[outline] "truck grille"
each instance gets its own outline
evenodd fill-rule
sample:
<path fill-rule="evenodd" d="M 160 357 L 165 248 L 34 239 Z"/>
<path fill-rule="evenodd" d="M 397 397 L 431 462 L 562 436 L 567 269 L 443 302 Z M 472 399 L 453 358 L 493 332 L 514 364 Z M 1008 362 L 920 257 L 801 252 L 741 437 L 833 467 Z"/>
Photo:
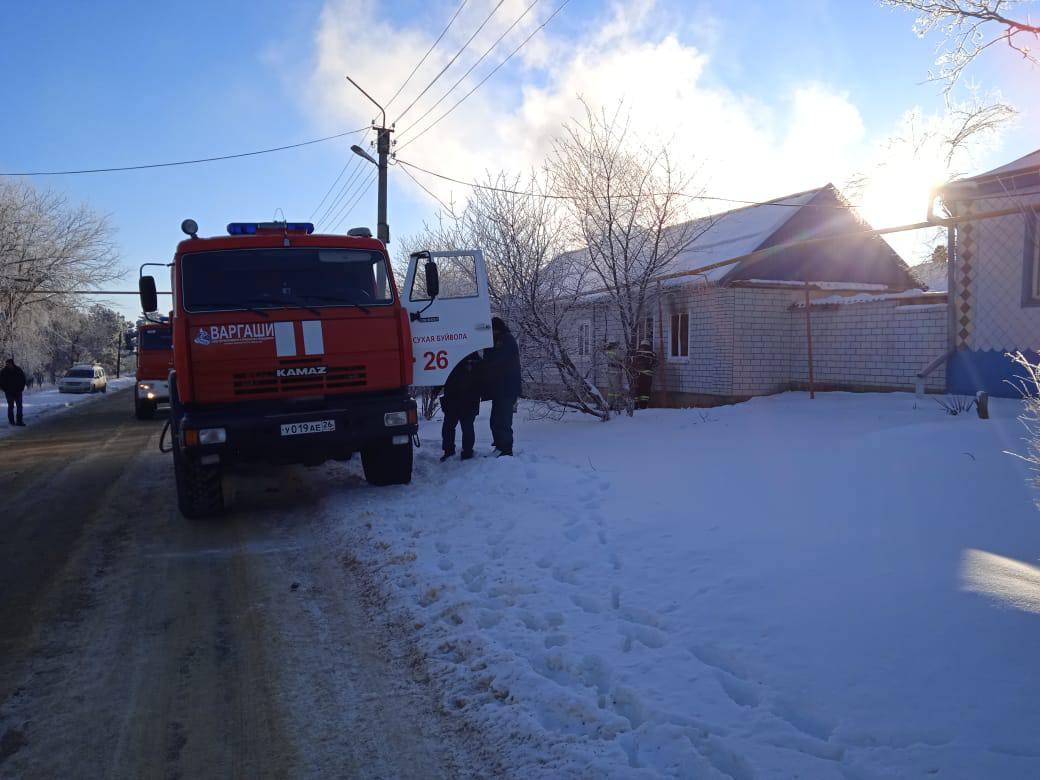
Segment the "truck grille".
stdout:
<path fill-rule="evenodd" d="M 276 394 L 291 391 L 306 391 L 318 393 L 342 391 L 366 386 L 367 381 L 365 366 L 329 366 L 325 375 L 311 376 L 277 376 L 274 370 L 236 373 L 232 377 L 234 394 L 240 396 L 259 396 Z"/>

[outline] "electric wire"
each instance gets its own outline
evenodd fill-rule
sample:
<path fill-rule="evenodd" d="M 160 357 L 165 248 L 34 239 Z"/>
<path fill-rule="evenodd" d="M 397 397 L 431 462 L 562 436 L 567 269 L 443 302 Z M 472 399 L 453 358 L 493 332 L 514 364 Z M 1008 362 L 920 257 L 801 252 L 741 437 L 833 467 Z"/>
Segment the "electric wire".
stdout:
<path fill-rule="evenodd" d="M 474 93 L 502 67 L 507 63 L 540 31 L 571 1 L 564 0 L 548 18 L 537 27 L 501 62 L 497 65 L 475 86 L 461 98 L 455 104 L 419 133 L 398 148 L 403 149 L 420 138 L 439 123 Z"/>
<path fill-rule="evenodd" d="M 309 221 L 313 222 L 315 216 L 327 199 L 351 163 L 350 158 L 344 164 L 339 173 L 309 217 Z"/>
<path fill-rule="evenodd" d="M 0 172 L 0 176 L 23 177 L 72 175 L 129 171 L 189 165 L 235 159 L 288 150 L 329 141 L 365 131 L 369 127 L 364 127 L 342 132 L 324 137 L 293 144 L 246 152 L 195 159 L 157 163 L 142 164 L 127 166 L 88 168 L 72 170 L 40 171 L 16 172 Z"/>
<path fill-rule="evenodd" d="M 797 208 L 822 208 L 846 210 L 860 207 L 852 205 L 814 204 L 785 202 L 784 198 L 764 201 L 741 199 L 701 194 L 692 194 L 680 192 L 664 192 L 662 193 L 639 193 L 634 195 L 620 194 L 609 196 L 617 198 L 678 196 L 694 200 L 704 200 L 738 204 L 749 206 L 779 206 Z M 437 178 L 471 188 L 550 200 L 569 200 L 570 196 L 566 195 L 518 190 L 469 182 L 430 170 L 397 157 L 396 160 L 400 165 L 417 170 Z"/>
<path fill-rule="evenodd" d="M 503 4 L 505 0 L 499 0 L 498 2 L 480 25 L 458 51 L 419 94 L 413 100 L 401 113 L 393 123 L 395 125 L 399 122 L 410 109 L 426 94 L 451 66 L 460 57 L 476 36 L 480 33 Z"/>
<path fill-rule="evenodd" d="M 461 12 L 467 4 L 468 0 L 463 0 L 440 34 L 416 65 L 408 76 L 389 100 L 386 105 L 386 109 L 390 106 L 415 75 L 416 73 L 447 33 Z"/>
<path fill-rule="evenodd" d="M 331 229 L 326 232 L 330 233 L 335 233 L 343 221 L 352 213 L 354 209 L 369 190 L 378 177 L 378 174 L 373 174 L 364 189 L 362 189 L 350 207 L 342 216 Z"/>
<path fill-rule="evenodd" d="M 316 224 L 320 225 L 327 222 L 333 213 L 338 213 L 337 209 L 340 207 L 345 198 L 349 200 L 352 195 L 351 189 L 355 186 L 359 179 L 363 168 L 364 160 L 357 156 L 353 162 L 354 167 L 353 171 L 347 178 L 341 186 L 336 196 L 326 209 Z"/>
<path fill-rule="evenodd" d="M 435 194 L 423 184 L 409 171 L 407 167 L 402 166 L 400 170 L 428 195 L 440 204 L 441 207 L 450 215 L 455 219 L 456 215 L 453 209 L 446 204 Z"/>
<path fill-rule="evenodd" d="M 450 95 L 492 52 L 501 42 L 530 12 L 540 0 L 533 0 L 523 12 L 495 41 L 437 101 L 433 104 L 417 119 L 404 129 L 398 132 L 398 138 L 413 129 Z"/>
<path fill-rule="evenodd" d="M 327 226 L 337 221 L 342 216 L 357 193 L 358 190 L 364 183 L 365 160 L 359 158 L 358 166 L 351 178 L 351 181 L 346 184 L 340 194 L 338 209 L 335 204 L 327 216 L 323 218 L 322 222 Z"/>

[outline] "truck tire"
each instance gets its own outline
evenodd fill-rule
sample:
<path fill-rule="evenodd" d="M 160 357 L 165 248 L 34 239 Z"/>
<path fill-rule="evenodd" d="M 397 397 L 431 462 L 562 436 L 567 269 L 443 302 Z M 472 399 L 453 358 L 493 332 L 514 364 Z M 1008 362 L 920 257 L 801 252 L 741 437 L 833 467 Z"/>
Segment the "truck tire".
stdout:
<path fill-rule="evenodd" d="M 147 401 L 143 401 L 136 397 L 135 398 L 135 417 L 139 420 L 143 420 L 152 419 L 156 410 L 156 404 Z"/>
<path fill-rule="evenodd" d="M 411 479 L 413 459 L 413 450 L 411 441 L 406 445 L 394 445 L 387 440 L 378 444 L 365 448 L 361 452 L 362 465 L 366 480 L 372 485 L 377 486 L 408 484 Z"/>
<path fill-rule="evenodd" d="M 224 512 L 224 501 L 221 480 L 221 465 L 203 465 L 185 456 L 175 444 L 174 457 L 175 478 L 179 510 L 183 516 L 189 519 L 199 519 L 216 517 Z"/>

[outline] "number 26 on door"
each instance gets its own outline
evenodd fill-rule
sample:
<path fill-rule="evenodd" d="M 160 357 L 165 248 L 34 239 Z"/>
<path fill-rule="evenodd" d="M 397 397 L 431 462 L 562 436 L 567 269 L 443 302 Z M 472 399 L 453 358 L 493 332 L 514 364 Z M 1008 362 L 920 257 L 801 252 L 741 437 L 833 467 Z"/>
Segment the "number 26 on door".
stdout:
<path fill-rule="evenodd" d="M 446 369 L 448 365 L 447 351 L 441 350 L 435 353 L 429 351 L 424 353 L 425 365 L 423 370 L 428 370 Z"/>

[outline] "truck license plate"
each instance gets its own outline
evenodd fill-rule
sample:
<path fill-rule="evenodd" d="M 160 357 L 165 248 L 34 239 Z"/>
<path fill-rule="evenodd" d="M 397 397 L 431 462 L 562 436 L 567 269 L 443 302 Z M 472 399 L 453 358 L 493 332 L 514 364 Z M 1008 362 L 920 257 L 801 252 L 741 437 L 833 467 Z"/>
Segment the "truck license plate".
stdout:
<path fill-rule="evenodd" d="M 280 426 L 281 436 L 288 436 L 327 432 L 331 432 L 336 430 L 335 420 L 321 420 L 318 421 L 283 424 Z"/>

